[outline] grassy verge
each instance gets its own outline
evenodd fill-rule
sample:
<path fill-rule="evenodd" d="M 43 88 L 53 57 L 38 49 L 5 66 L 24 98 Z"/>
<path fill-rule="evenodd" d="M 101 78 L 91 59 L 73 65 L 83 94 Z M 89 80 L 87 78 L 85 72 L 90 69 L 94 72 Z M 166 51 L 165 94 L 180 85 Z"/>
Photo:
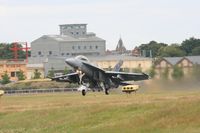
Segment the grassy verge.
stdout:
<path fill-rule="evenodd" d="M 112 93 L 111 95 L 107 96 L 102 93 L 89 93 L 85 98 L 78 93 L 43 94 L 35 95 L 11 96 L 4 96 L 1 98 L 0 109 L 0 133 L 13 133 L 17 132 L 22 133 L 56 133 L 54 132 L 63 133 L 67 132 L 70 133 L 95 133 L 119 133 L 123 132 L 128 133 L 138 132 L 145 133 L 165 133 L 178 132 L 183 133 L 200 132 L 200 91 L 153 91 L 155 92 L 150 92 L 128 95 L 116 93 Z"/>

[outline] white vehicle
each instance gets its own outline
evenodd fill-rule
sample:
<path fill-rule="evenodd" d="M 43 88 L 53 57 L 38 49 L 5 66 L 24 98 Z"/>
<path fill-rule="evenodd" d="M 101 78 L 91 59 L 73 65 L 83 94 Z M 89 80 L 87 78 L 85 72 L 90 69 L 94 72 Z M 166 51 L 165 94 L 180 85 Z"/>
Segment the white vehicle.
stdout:
<path fill-rule="evenodd" d="M 0 97 L 3 96 L 4 92 L 3 90 L 0 90 Z"/>

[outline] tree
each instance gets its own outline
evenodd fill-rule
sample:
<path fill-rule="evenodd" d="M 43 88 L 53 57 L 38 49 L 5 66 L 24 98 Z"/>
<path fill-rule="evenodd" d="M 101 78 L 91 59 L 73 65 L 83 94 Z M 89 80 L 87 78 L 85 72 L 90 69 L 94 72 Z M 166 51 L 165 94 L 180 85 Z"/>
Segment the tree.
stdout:
<path fill-rule="evenodd" d="M 1 43 L 0 46 L 1 50 L 0 48 L 0 59 L 10 59 L 14 58 L 12 51 L 10 50 L 11 46 L 11 44 Z"/>
<path fill-rule="evenodd" d="M 200 39 L 197 39 L 193 37 L 189 38 L 191 39 L 187 39 L 181 43 L 181 48 L 185 51 L 187 55 L 193 55 L 192 50 L 195 48 L 200 46 Z"/>
<path fill-rule="evenodd" d="M 200 55 L 200 46 L 199 46 L 197 48 L 196 46 L 193 50 L 192 48 L 192 55 Z"/>
<path fill-rule="evenodd" d="M 184 74 L 182 68 L 181 68 L 176 65 L 173 67 L 172 77 L 175 79 L 179 80 L 183 78 Z"/>
<path fill-rule="evenodd" d="M 153 58 L 154 57 L 158 56 L 158 52 L 161 47 L 164 47 L 168 45 L 163 43 L 158 43 L 155 41 L 151 41 L 147 44 L 141 44 L 139 47 L 141 51 L 145 52 L 144 54 L 143 52 L 143 57 L 145 53 L 146 57 L 150 57 L 150 55 L 151 53 Z"/>
<path fill-rule="evenodd" d="M 51 78 L 55 76 L 54 74 L 55 74 L 54 68 L 52 66 L 51 70 L 48 71 L 48 77 Z"/>
<path fill-rule="evenodd" d="M 25 76 L 23 71 L 21 70 L 18 72 L 17 73 L 18 80 L 25 80 Z"/>
<path fill-rule="evenodd" d="M 13 51 L 9 49 L 11 48 L 15 45 L 12 43 L 13 44 L 5 43 L 0 43 L 0 59 L 13 59 L 14 57 Z M 18 50 L 18 58 L 21 59 L 25 59 L 26 57 L 26 51 L 24 51 L 20 50 L 19 52 Z M 22 45 L 21 44 L 17 44 L 17 47 L 22 48 Z M 30 56 L 30 51 L 28 51 L 28 52 Z"/>
<path fill-rule="evenodd" d="M 7 73 L 6 71 L 1 77 L 2 77 L 2 81 L 1 82 L 2 84 L 6 84 L 11 82 L 10 79 L 10 78 Z"/>
<path fill-rule="evenodd" d="M 181 50 L 179 46 L 175 45 L 169 45 L 171 46 L 161 47 L 159 50 L 158 55 L 162 57 L 180 57 L 186 55 L 186 53 L 182 50 Z"/>
<path fill-rule="evenodd" d="M 33 80 L 34 79 L 40 79 L 41 77 L 40 78 L 41 74 L 38 70 L 39 69 L 35 69 L 34 74 Z"/>

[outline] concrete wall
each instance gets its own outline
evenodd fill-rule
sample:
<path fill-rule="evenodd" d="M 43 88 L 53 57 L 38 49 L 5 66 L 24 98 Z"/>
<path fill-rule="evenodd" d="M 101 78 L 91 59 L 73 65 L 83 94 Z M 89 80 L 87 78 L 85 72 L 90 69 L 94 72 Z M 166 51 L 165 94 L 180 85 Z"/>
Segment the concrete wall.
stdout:
<path fill-rule="evenodd" d="M 60 50 L 59 52 L 60 56 L 66 55 L 65 56 L 83 55 L 101 55 L 105 54 L 105 41 L 80 41 L 78 42 L 63 42 L 59 43 L 59 50 Z"/>
<path fill-rule="evenodd" d="M 27 79 L 33 79 L 34 77 L 35 70 L 39 70 L 37 71 L 41 73 L 41 76 L 39 77 L 44 78 L 45 76 L 45 75 L 44 71 L 45 73 L 44 69 L 44 65 L 42 64 L 27 64 L 27 77 L 26 75 Z"/>
<path fill-rule="evenodd" d="M 150 60 L 128 60 L 124 59 L 123 62 L 123 66 L 122 64 L 121 69 L 128 69 L 128 72 L 133 72 L 133 70 L 139 68 L 144 72 L 149 70 L 152 65 L 152 61 Z M 118 62 L 120 60 L 115 59 L 117 60 L 98 61 L 93 61 L 94 64 L 98 64 L 96 65 L 103 69 L 114 68 L 114 67 Z"/>
<path fill-rule="evenodd" d="M 59 49 L 60 51 L 59 47 L 58 42 L 48 37 L 44 36 L 42 36 L 42 37 L 31 43 L 31 56 L 32 58 L 39 57 L 55 56 L 58 56 L 59 54 Z M 49 53 L 51 50 L 52 54 L 50 55 Z M 41 54 L 40 56 L 38 52 L 41 52 Z"/>

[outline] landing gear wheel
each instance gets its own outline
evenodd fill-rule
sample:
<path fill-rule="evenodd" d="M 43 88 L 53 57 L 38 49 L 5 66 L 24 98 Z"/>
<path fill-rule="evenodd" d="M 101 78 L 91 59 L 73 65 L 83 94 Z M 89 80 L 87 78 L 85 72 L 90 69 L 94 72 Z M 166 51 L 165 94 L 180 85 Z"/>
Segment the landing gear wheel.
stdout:
<path fill-rule="evenodd" d="M 109 95 L 109 90 L 107 89 L 105 89 L 105 94 L 108 95 Z"/>
<path fill-rule="evenodd" d="M 86 94 L 86 90 L 82 90 L 82 95 L 85 96 Z"/>

